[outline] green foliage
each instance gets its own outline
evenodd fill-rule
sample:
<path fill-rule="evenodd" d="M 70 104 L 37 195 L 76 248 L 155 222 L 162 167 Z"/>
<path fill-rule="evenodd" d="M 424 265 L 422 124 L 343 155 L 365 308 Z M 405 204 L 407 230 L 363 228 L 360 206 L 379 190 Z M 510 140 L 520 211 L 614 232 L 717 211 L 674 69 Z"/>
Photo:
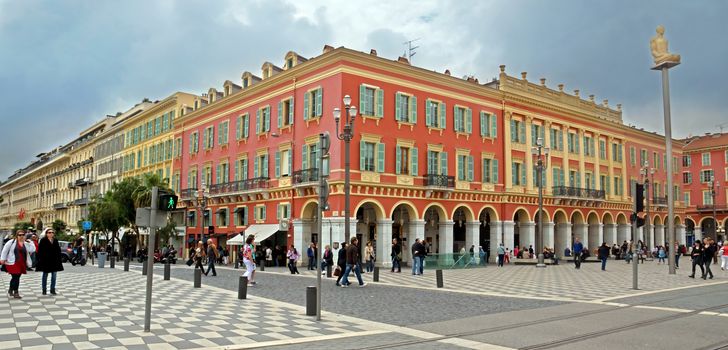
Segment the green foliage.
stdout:
<path fill-rule="evenodd" d="M 141 183 L 132 193 L 133 200 L 136 208 L 151 207 L 151 198 L 152 188 L 156 186 L 160 189 L 168 189 L 168 181 L 162 179 L 155 173 L 150 174 L 145 174 L 142 176 Z"/>
<path fill-rule="evenodd" d="M 13 232 L 14 232 L 21 229 L 24 230 L 28 229 L 29 228 L 34 228 L 34 225 L 30 222 L 16 222 L 13 228 Z"/>
<path fill-rule="evenodd" d="M 57 219 L 52 223 L 52 227 L 56 234 L 57 235 L 62 232 L 65 232 L 65 230 L 67 226 L 65 222 L 63 220 Z"/>
<path fill-rule="evenodd" d="M 158 229 L 156 237 L 157 243 L 155 246 L 159 246 L 160 244 L 165 245 L 169 242 L 170 238 L 176 237 L 176 229 L 175 231 L 176 223 L 172 220 L 168 220 L 166 226 Z"/>
<path fill-rule="evenodd" d="M 42 220 L 38 219 L 40 220 L 37 220 L 36 225 L 36 230 L 40 231 L 43 230 L 44 226 Z"/>

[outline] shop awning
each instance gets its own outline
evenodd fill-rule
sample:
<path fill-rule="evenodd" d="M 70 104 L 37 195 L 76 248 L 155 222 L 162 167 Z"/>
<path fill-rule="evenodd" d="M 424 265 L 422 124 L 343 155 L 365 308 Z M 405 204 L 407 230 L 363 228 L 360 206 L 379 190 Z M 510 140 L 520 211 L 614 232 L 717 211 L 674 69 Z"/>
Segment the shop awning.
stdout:
<path fill-rule="evenodd" d="M 244 233 L 246 237 L 251 234 L 255 236 L 255 243 L 259 243 L 273 235 L 279 230 L 279 224 L 262 224 L 260 225 L 252 225 L 245 229 Z"/>
<path fill-rule="evenodd" d="M 232 238 L 227 240 L 226 243 L 228 245 L 243 245 L 245 242 L 245 235 L 241 234 L 239 234 Z"/>

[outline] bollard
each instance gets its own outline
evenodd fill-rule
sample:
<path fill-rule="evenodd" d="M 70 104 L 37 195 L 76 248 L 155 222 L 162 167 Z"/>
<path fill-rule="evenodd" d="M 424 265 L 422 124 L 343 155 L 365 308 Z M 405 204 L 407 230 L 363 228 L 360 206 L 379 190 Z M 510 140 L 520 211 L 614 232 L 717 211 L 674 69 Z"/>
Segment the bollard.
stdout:
<path fill-rule="evenodd" d="M 260 269 L 260 271 L 265 271 L 265 263 L 263 263 L 259 265 Z"/>
<path fill-rule="evenodd" d="M 331 278 L 332 276 L 332 266 L 328 264 L 327 263 L 326 270 L 326 276 L 327 278 Z"/>
<path fill-rule="evenodd" d="M 316 316 L 317 312 L 316 303 L 316 287 L 314 286 L 308 286 L 306 290 L 306 315 L 309 316 Z"/>
<path fill-rule="evenodd" d="M 443 288 L 443 276 L 442 271 L 443 270 L 440 269 L 436 270 L 436 280 L 437 288 Z"/>
<path fill-rule="evenodd" d="M 379 274 L 380 270 L 378 266 L 377 268 L 375 265 L 373 275 L 373 282 L 379 282 Z"/>
<path fill-rule="evenodd" d="M 116 258 L 114 257 L 112 257 L 109 262 L 110 262 L 110 268 L 113 269 L 115 268 L 115 264 Z"/>
<path fill-rule="evenodd" d="M 124 271 L 127 272 L 129 271 L 129 264 L 130 262 L 128 257 L 127 256 L 124 260 Z"/>
<path fill-rule="evenodd" d="M 148 270 L 147 264 L 145 260 L 142 264 L 142 275 L 146 276 L 148 272 L 147 270 Z"/>
<path fill-rule="evenodd" d="M 164 266 L 164 280 L 170 280 L 171 268 L 170 263 L 166 263 Z"/>
<path fill-rule="evenodd" d="M 202 274 L 200 269 L 195 269 L 194 272 L 194 288 L 201 288 L 201 274 Z"/>
<path fill-rule="evenodd" d="M 238 299 L 246 299 L 247 297 L 247 292 L 248 278 L 245 276 L 241 276 L 240 275 L 239 280 Z"/>
<path fill-rule="evenodd" d="M 239 260 L 236 259 L 236 261 L 234 267 L 236 269 L 240 268 L 239 267 Z"/>

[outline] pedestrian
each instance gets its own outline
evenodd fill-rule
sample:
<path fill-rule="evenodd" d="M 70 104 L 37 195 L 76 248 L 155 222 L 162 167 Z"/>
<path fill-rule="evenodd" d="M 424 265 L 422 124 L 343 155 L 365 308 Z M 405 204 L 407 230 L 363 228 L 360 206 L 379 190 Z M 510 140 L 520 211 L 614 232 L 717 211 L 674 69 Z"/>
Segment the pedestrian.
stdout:
<path fill-rule="evenodd" d="M 50 291 L 51 295 L 56 295 L 56 289 L 57 271 L 64 271 L 61 258 L 61 250 L 60 245 L 57 239 L 55 239 L 55 231 L 49 227 L 43 230 L 42 237 L 38 245 L 38 251 L 36 252 L 37 260 L 37 271 L 42 272 L 42 294 L 46 296 L 47 290 L 47 278 L 49 273 L 51 276 L 51 282 Z"/>
<path fill-rule="evenodd" d="M 705 266 L 705 271 L 702 277 L 705 280 L 708 275 L 710 275 L 709 279 L 713 279 L 713 274 L 710 268 L 710 266 L 716 254 L 716 250 L 715 241 L 711 238 L 704 238 L 703 262 Z"/>
<path fill-rule="evenodd" d="M 307 250 L 308 264 L 308 270 L 315 270 L 315 262 L 316 264 L 315 254 L 314 243 L 310 243 L 310 244 Z"/>
<path fill-rule="evenodd" d="M 324 270 L 328 267 L 333 266 L 333 253 L 331 249 L 330 245 L 326 245 L 324 253 L 322 259 L 321 267 L 323 274 L 327 273 Z"/>
<path fill-rule="evenodd" d="M 605 271 L 606 264 L 610 251 L 610 249 L 606 242 L 602 242 L 604 243 L 599 247 L 598 252 L 598 256 L 601 261 L 601 271 Z"/>
<path fill-rule="evenodd" d="M 358 281 L 360 287 L 365 287 L 366 285 L 363 280 L 361 276 L 360 269 L 358 264 L 359 258 L 358 240 L 357 237 L 351 237 L 351 243 L 346 250 L 346 266 L 341 283 L 341 287 L 347 288 L 349 285 L 348 277 L 350 272 L 354 271 Z"/>
<path fill-rule="evenodd" d="M 206 277 L 212 270 L 212 276 L 216 276 L 215 264 L 219 257 L 219 252 L 217 248 L 214 244 L 212 239 L 207 239 L 207 251 L 208 263 L 207 272 L 205 273 Z"/>
<path fill-rule="evenodd" d="M 721 270 L 725 270 L 728 269 L 728 241 L 726 241 L 721 248 Z"/>
<path fill-rule="evenodd" d="M 200 269 L 202 273 L 206 275 L 202 262 L 205 255 L 205 252 L 202 241 L 198 241 L 197 246 L 194 251 L 194 253 L 192 257 L 191 257 L 195 262 L 195 269 L 199 268 Z"/>
<path fill-rule="evenodd" d="M 675 259 L 675 268 L 678 269 L 679 269 L 679 259 L 681 255 L 681 246 L 676 242 L 674 246 L 675 250 L 674 249 Z"/>
<path fill-rule="evenodd" d="M 487 266 L 487 254 L 484 250 L 482 246 L 479 246 L 479 260 L 480 258 L 479 264 L 485 266 Z"/>
<path fill-rule="evenodd" d="M 658 249 L 658 254 L 657 252 L 658 260 L 658 264 L 665 263 L 666 254 L 665 249 L 662 245 Z"/>
<path fill-rule="evenodd" d="M 371 240 L 369 243 L 368 241 L 365 250 L 366 271 L 367 273 L 375 271 L 374 270 L 375 255 L 375 251 L 374 249 Z"/>
<path fill-rule="evenodd" d="M 695 271 L 696 266 L 699 266 L 701 270 L 701 275 L 704 276 L 705 274 L 705 270 L 703 264 L 703 248 L 702 243 L 698 240 L 694 242 L 693 248 L 691 252 L 692 264 L 692 274 L 688 276 L 691 278 L 695 278 Z"/>
<path fill-rule="evenodd" d="M 294 245 L 291 245 L 290 249 L 287 253 L 288 262 L 288 266 L 291 273 L 292 274 L 300 274 L 300 273 L 297 268 L 297 261 L 299 258 L 299 254 L 297 250 Z"/>
<path fill-rule="evenodd" d="M 8 294 L 16 299 L 22 299 L 19 293 L 20 278 L 22 274 L 26 274 L 28 267 L 32 265 L 30 254 L 35 251 L 34 245 L 24 239 L 25 232 L 19 229 L 14 236 L 4 245 L 0 256 L 0 265 L 3 265 L 6 272 L 11 275 L 11 279 Z"/>
<path fill-rule="evenodd" d="M 519 254 L 521 254 L 521 250 L 519 246 L 517 244 L 514 248 L 513 253 L 515 258 L 519 258 Z"/>
<path fill-rule="evenodd" d="M 39 244 L 38 237 L 34 232 L 31 237 L 31 244 L 32 242 L 35 248 L 35 252 L 31 254 L 31 256 L 33 263 L 32 268 L 36 269 L 37 265 L 37 253 Z"/>
<path fill-rule="evenodd" d="M 266 266 L 268 267 L 272 267 L 273 265 L 273 252 L 269 245 L 267 246 L 265 250 L 265 254 Z"/>
<path fill-rule="evenodd" d="M 413 263 L 412 266 L 412 275 L 418 275 L 419 273 L 419 266 L 420 260 L 419 258 L 420 254 L 424 249 L 421 244 L 419 238 L 416 238 L 411 248 L 412 258 Z"/>
<path fill-rule="evenodd" d="M 396 272 L 399 273 L 401 272 L 401 247 L 399 243 L 398 242 L 398 238 L 397 240 L 396 238 L 392 240 L 392 253 L 391 251 L 392 267 L 391 272 L 395 272 L 396 268 Z"/>
<path fill-rule="evenodd" d="M 505 257 L 505 263 L 508 264 L 510 263 L 511 253 L 512 253 L 509 248 L 506 248 L 505 250 L 505 254 L 504 259 Z"/>
<path fill-rule="evenodd" d="M 255 235 L 249 235 L 246 239 L 245 244 L 243 247 L 243 261 L 245 265 L 246 269 L 245 273 L 242 276 L 247 277 L 249 286 L 253 286 L 256 285 L 255 276 L 256 265 L 255 264 L 255 248 L 254 243 Z"/>
<path fill-rule="evenodd" d="M 281 257 L 281 249 L 279 245 L 275 245 L 272 254 L 275 267 L 279 267 L 280 266 L 280 262 L 279 261 Z"/>
<path fill-rule="evenodd" d="M 497 257 L 498 255 L 497 266 L 499 267 L 503 267 L 505 256 L 506 251 L 504 247 L 503 243 L 499 243 L 499 245 L 497 249 Z"/>
<path fill-rule="evenodd" d="M 336 270 L 338 270 L 338 277 L 336 282 L 336 286 L 341 286 L 340 282 L 343 277 L 345 269 L 346 269 L 346 251 L 347 243 L 343 242 L 340 249 L 338 250 L 337 255 L 337 265 Z"/>
<path fill-rule="evenodd" d="M 581 259 L 581 253 L 583 249 L 583 245 L 579 240 L 578 238 L 575 238 L 575 243 L 574 241 L 572 252 L 573 250 L 574 256 L 575 269 L 580 269 L 582 260 Z"/>

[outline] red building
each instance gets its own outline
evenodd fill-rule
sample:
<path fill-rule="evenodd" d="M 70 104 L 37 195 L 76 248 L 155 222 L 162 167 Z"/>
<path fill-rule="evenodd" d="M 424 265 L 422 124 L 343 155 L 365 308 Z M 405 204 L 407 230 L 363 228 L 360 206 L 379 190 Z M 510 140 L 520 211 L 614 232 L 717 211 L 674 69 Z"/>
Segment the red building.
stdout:
<path fill-rule="evenodd" d="M 502 65 L 498 80 L 482 85 L 474 78 L 462 79 L 412 66 L 405 59 L 391 60 L 360 52 L 326 46 L 321 56 L 307 60 L 289 51 L 282 69 L 268 62 L 262 66 L 262 79 L 246 72 L 241 86 L 226 81 L 223 94 L 212 89 L 183 111 L 175 125 L 176 143 L 173 184 L 189 207 L 187 232 L 191 242 L 200 238 L 197 192 L 204 182 L 210 193 L 204 232 L 213 225 L 215 238 L 222 241 L 241 231 L 253 232 L 268 244 L 294 244 L 301 252 L 312 240 L 326 245 L 344 240 L 344 143 L 336 139 L 333 108 L 343 109 L 342 97 L 349 94 L 359 113 L 355 121 L 351 155 L 351 232 L 360 237 L 361 244 L 375 243 L 379 263 L 388 264 L 392 238 L 398 238 L 409 247 L 416 237 L 428 241 L 431 253 L 452 253 L 475 246 L 494 251 L 498 244 L 536 247 L 538 189 L 531 150 L 538 140 L 551 149 L 544 177 L 544 245 L 561 253 L 577 237 L 594 249 L 603 241 L 611 244 L 630 239 L 630 182 L 641 181 L 643 159 L 653 164 L 656 202 L 649 222 L 657 234 L 639 235 L 650 244 L 661 244 L 667 219 L 666 201 L 664 137 L 623 125 L 620 106 L 610 108 L 607 101 L 597 104 L 593 96 L 582 100 L 578 90 L 569 95 L 560 84 L 558 90 L 528 81 L 525 71 L 519 79 L 508 75 Z M 331 158 L 322 171 L 329 174 L 330 210 L 324 213 L 322 233 L 317 232 L 317 141 L 320 132 L 332 134 Z M 680 201 L 673 222 L 680 224 L 685 213 Z M 678 141 L 672 157 L 680 160 L 682 144 Z M 678 240 L 685 242 L 684 228 L 677 224 Z M 409 249 L 404 250 L 404 260 L 409 262 Z M 674 165 L 675 185 L 680 177 Z"/>
<path fill-rule="evenodd" d="M 728 133 L 720 133 L 685 139 L 686 145 L 683 150 L 682 165 L 682 177 L 681 181 L 683 188 L 682 200 L 687 208 L 686 224 L 688 233 L 696 239 L 706 236 L 723 240 L 728 222 L 728 208 L 726 201 L 728 194 Z M 716 228 L 716 218 L 718 224 Z"/>

